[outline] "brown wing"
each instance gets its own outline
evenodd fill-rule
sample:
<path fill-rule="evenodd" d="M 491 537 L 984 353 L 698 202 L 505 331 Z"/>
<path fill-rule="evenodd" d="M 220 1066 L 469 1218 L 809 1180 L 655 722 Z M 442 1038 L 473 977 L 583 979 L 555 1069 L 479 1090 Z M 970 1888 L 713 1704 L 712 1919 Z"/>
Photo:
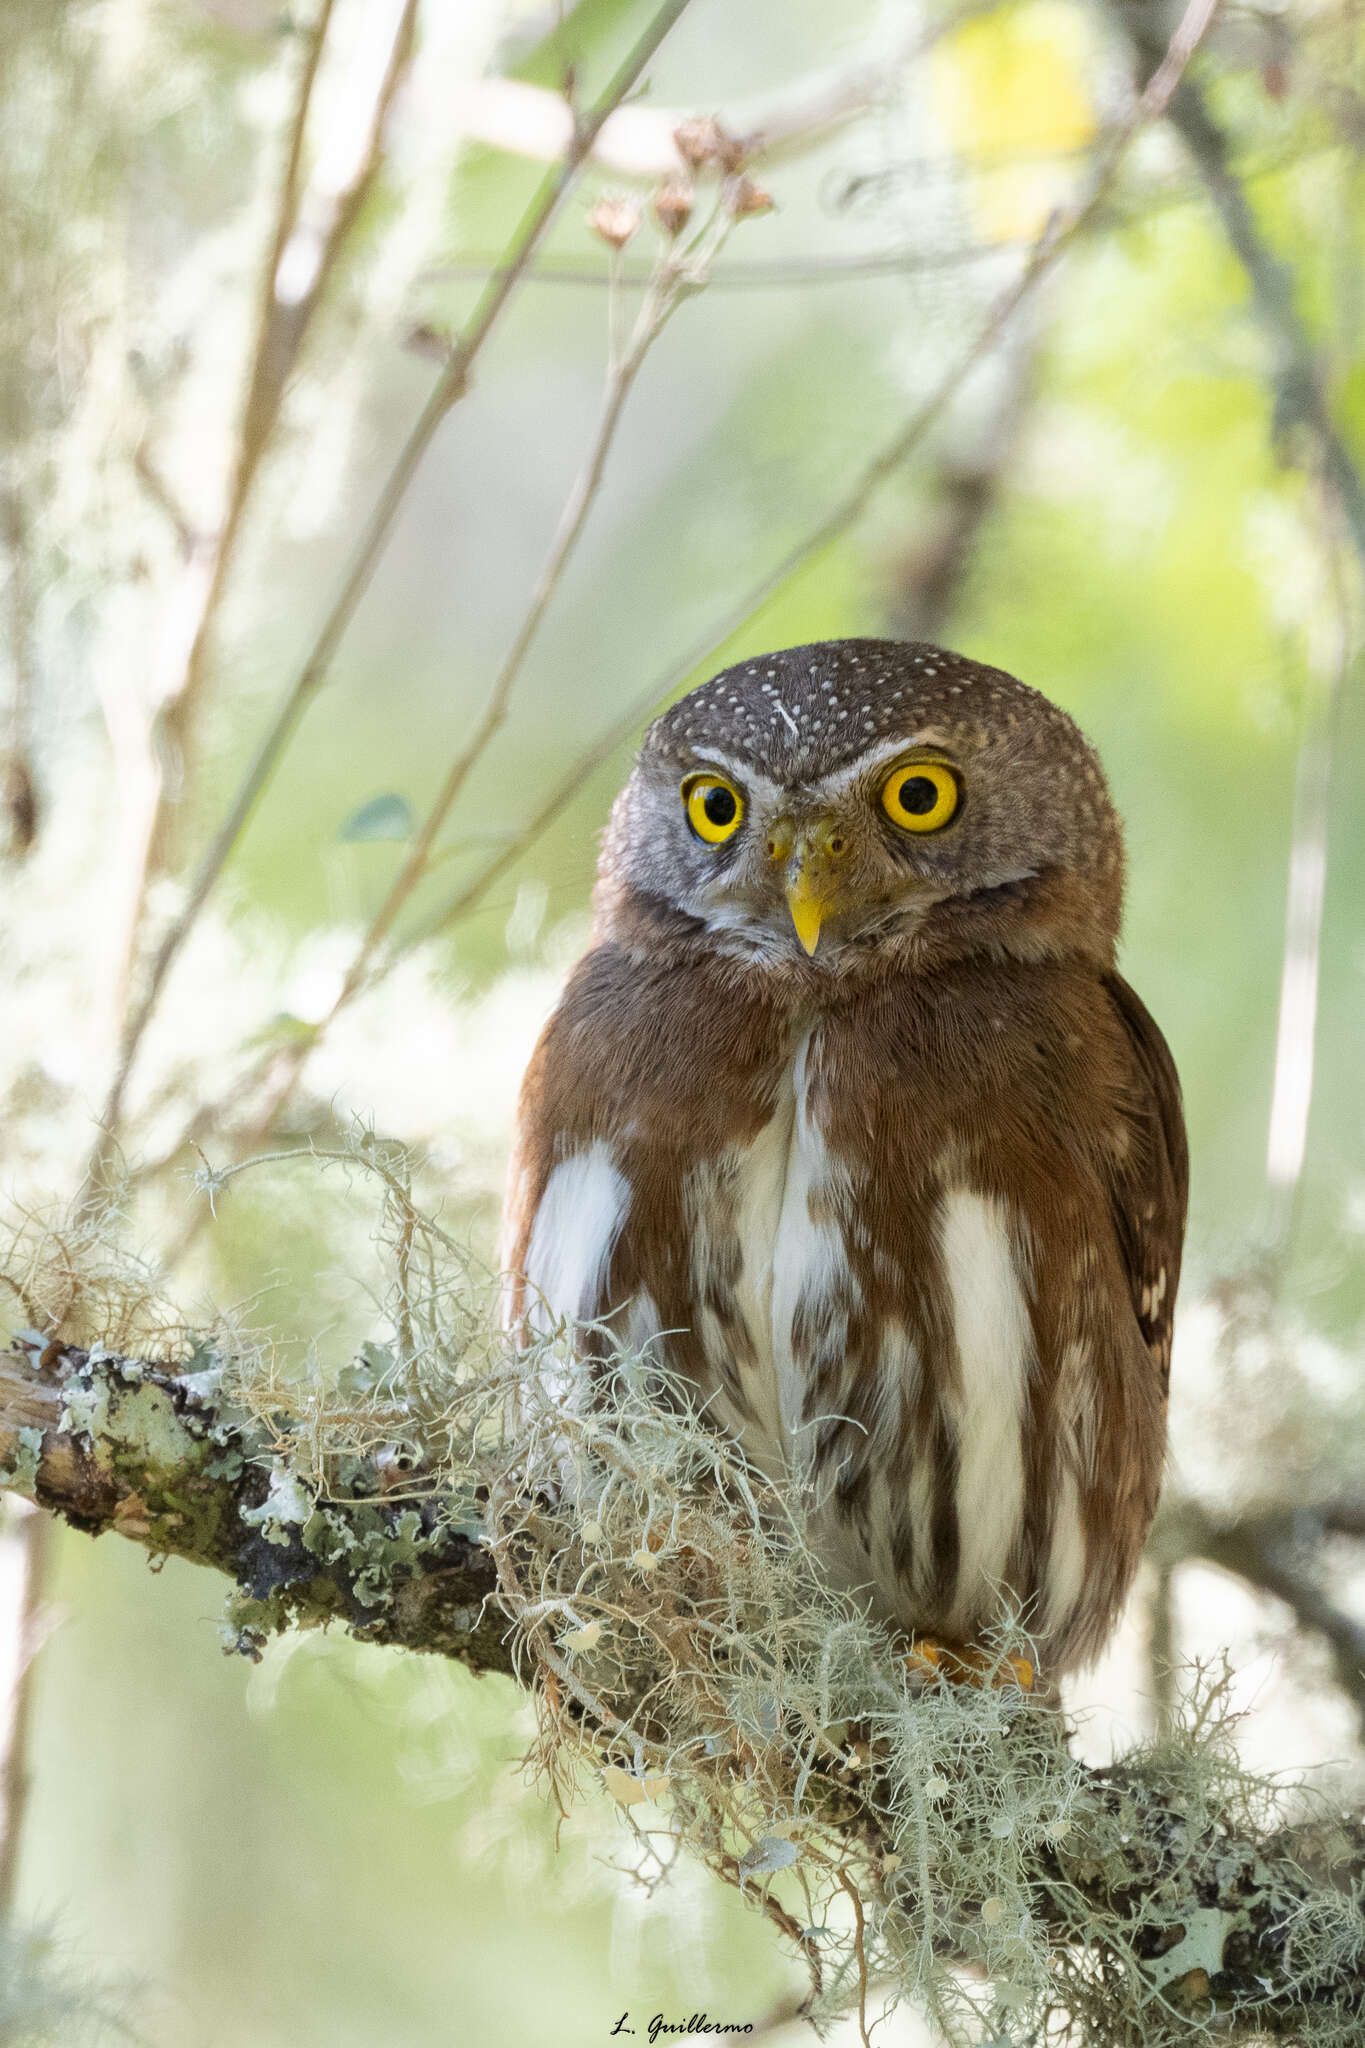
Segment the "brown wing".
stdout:
<path fill-rule="evenodd" d="M 1132 1135 L 1131 1149 L 1113 1171 L 1110 1193 L 1116 1231 L 1140 1328 L 1160 1372 L 1163 1395 L 1168 1387 L 1174 1307 L 1180 1270 L 1188 1197 L 1188 1152 L 1179 1080 L 1171 1053 L 1158 1026 L 1134 991 L 1117 973 L 1105 976 L 1105 986 L 1123 1027 L 1134 1057 L 1131 1100 L 1125 1105 Z"/>

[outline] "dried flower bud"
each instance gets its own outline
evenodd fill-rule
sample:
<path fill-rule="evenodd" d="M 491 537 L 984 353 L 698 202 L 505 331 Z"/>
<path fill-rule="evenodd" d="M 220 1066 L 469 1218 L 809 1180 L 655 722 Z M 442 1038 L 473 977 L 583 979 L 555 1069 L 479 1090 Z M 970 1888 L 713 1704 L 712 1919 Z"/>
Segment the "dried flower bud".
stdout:
<path fill-rule="evenodd" d="M 728 194 L 728 207 L 733 217 L 737 219 L 764 214 L 774 209 L 775 202 L 769 192 L 745 174 L 734 179 Z"/>
<path fill-rule="evenodd" d="M 737 138 L 716 123 L 716 160 L 724 173 L 732 175 L 738 172 L 752 153 L 757 137 Z"/>
<path fill-rule="evenodd" d="M 693 186 L 685 179 L 677 177 L 666 180 L 653 194 L 653 211 L 660 227 L 670 239 L 676 238 L 686 226 L 691 216 L 694 203 Z"/>
<path fill-rule="evenodd" d="M 695 170 L 719 157 L 726 138 L 717 121 L 712 116 L 690 116 L 674 130 L 674 141 L 685 162 Z"/>
<path fill-rule="evenodd" d="M 637 231 L 641 220 L 641 206 L 634 198 L 604 196 L 595 203 L 588 215 L 589 229 L 602 241 L 612 248 L 618 250 L 624 247 Z"/>

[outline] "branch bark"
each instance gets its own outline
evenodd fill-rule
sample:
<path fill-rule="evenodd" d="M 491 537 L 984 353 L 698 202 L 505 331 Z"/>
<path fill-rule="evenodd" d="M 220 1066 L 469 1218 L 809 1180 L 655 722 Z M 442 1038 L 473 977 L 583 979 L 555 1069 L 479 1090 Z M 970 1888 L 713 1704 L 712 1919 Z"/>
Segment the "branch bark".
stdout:
<path fill-rule="evenodd" d="M 360 1639 L 450 1656 L 478 1671 L 512 1671 L 502 1620 L 485 1606 L 497 1585 L 493 1561 L 476 1537 L 431 1502 L 404 1501 L 388 1483 L 382 1457 L 357 1461 L 344 1493 L 320 1498 L 297 1520 L 300 1481 L 280 1466 L 269 1431 L 222 1393 L 220 1373 L 51 1346 L 0 1354 L 0 1482 L 90 1536 L 116 1532 L 159 1556 L 176 1556 L 227 1575 L 237 1588 L 230 1605 L 234 1648 L 256 1656 L 267 1634 L 284 1626 L 340 1623 Z"/>
<path fill-rule="evenodd" d="M 319 1496 L 278 1456 L 270 1427 L 233 1403 L 219 1366 L 196 1356 L 187 1367 L 60 1346 L 33 1336 L 0 1357 L 0 1481 L 91 1535 L 114 1531 L 159 1555 L 176 1555 L 224 1573 L 234 1582 L 227 1646 L 257 1656 L 267 1634 L 284 1626 L 338 1623 L 363 1640 L 448 1656 L 478 1671 L 515 1672 L 498 1605 L 496 1568 L 465 1503 L 405 1499 L 387 1488 L 384 1455 L 346 1460 L 345 1480 Z M 1267 1834 L 1228 1818 L 1213 1799 L 1174 1794 L 1156 1755 L 1085 1774 L 1090 1809 L 1110 1822 L 1104 1856 L 1089 1853 L 1084 1823 L 1033 1859 L 1034 1911 L 1061 1943 L 1076 1941 L 1079 1905 L 1087 1950 L 1109 1970 L 1137 1971 L 1161 2005 L 1165 2040 L 1245 2025 L 1260 2038 L 1303 2038 L 1306 2023 L 1344 2041 L 1365 2012 L 1365 1940 L 1339 1940 L 1323 1949 L 1330 1963 L 1305 1964 L 1301 1932 L 1307 1918 L 1339 1900 L 1343 1927 L 1353 1920 L 1352 1892 L 1365 1878 L 1365 1826 L 1348 1818 Z M 1208 1894 L 1193 1905 L 1178 1890 L 1194 1836 L 1216 1845 Z M 1176 1902 L 1165 1948 L 1156 1947 L 1140 1906 L 1165 1884 Z"/>

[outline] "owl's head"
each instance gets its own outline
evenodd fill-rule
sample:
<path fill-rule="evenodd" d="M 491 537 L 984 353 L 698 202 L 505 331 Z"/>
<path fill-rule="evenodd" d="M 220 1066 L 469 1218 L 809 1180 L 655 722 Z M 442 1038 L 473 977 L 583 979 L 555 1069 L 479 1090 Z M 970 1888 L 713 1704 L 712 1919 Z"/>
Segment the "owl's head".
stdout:
<path fill-rule="evenodd" d="M 1122 904 L 1122 834 L 1097 757 L 1071 719 L 1036 691 L 1007 674 L 926 644 L 846 639 L 795 647 L 727 669 L 671 707 L 650 728 L 604 839 L 598 895 L 599 928 L 631 945 L 671 944 L 811 973 L 837 971 L 893 951 L 927 961 L 980 951 L 1036 959 L 1075 952 L 1111 961 Z"/>

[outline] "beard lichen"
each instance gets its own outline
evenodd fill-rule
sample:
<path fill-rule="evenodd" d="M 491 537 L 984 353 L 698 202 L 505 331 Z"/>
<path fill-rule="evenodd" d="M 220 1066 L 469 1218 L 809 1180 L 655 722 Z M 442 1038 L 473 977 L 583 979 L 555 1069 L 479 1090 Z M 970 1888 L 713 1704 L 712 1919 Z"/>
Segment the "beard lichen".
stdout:
<path fill-rule="evenodd" d="M 807 1539 L 800 1488 L 770 1485 L 653 1358 L 623 1352 L 609 1327 L 553 1333 L 519 1354 L 497 1330 L 486 1283 L 441 1229 L 416 1209 L 403 1165 L 370 1145 L 351 1160 L 383 1189 L 382 1255 L 388 1279 L 372 1334 L 339 1370 L 309 1355 L 286 1372 L 272 1339 L 223 1329 L 182 1348 L 180 1383 L 156 1456 L 173 1468 L 252 1482 L 244 1509 L 256 1576 L 232 1596 L 226 1639 L 251 1654 L 290 1621 L 340 1619 L 362 1636 L 449 1652 L 451 1622 L 497 1650 L 535 1696 L 539 1730 L 530 1761 L 558 1800 L 605 1795 L 615 1802 L 646 1884 L 663 1883 L 680 1854 L 694 1855 L 768 1914 L 809 1966 L 814 2024 L 854 2006 L 867 2033 L 877 2008 L 906 1998 L 929 2015 L 947 2043 L 1016 2048 L 1068 2040 L 1101 2048 L 1174 2048 L 1201 2035 L 1344 2048 L 1361 2040 L 1365 2002 L 1360 1830 L 1351 1822 L 1291 1827 L 1281 1795 L 1237 1764 L 1223 1681 L 1206 1673 L 1178 1730 L 1102 1772 L 1070 1756 L 1064 1717 L 1048 1692 L 1021 1690 L 1010 1659 L 1034 1654 L 1020 1620 L 1001 1614 L 993 1684 L 963 1685 L 925 1674 L 855 1600 L 830 1588 Z M 483 1597 L 432 1624 L 422 1600 L 445 1575 L 469 1592 L 448 1564 L 454 1544 L 490 1563 Z M 67 1393 L 67 1422 L 113 1456 L 108 1391 L 96 1360 Z M 34 1247 L 21 1284 L 31 1306 L 78 1269 L 64 1244 L 61 1282 L 48 1282 Z M 96 1302 L 118 1302 L 117 1258 L 105 1245 Z M 164 1332 L 176 1319 L 146 1300 L 138 1314 Z"/>

